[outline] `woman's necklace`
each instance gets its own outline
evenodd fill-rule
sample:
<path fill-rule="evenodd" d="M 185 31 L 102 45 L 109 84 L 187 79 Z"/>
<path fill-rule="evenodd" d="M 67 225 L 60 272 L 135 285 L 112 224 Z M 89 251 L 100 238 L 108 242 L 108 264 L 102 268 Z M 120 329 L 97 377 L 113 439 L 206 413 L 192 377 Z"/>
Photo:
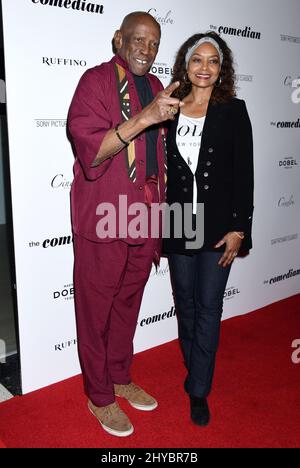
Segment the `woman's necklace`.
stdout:
<path fill-rule="evenodd" d="M 195 101 L 195 104 L 200 105 L 201 105 L 209 101 L 209 99 L 204 99 L 204 98 L 198 101 Z"/>

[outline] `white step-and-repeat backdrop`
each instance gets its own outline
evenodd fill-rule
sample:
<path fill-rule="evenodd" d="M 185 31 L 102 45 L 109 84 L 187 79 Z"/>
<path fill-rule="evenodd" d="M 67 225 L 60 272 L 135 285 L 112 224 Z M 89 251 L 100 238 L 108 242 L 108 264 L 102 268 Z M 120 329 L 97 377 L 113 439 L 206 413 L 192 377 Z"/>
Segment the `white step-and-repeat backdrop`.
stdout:
<path fill-rule="evenodd" d="M 152 71 L 166 85 L 170 82 L 175 53 L 184 40 L 194 33 L 212 30 L 219 32 L 233 50 L 237 77 L 238 96 L 246 100 L 253 126 L 255 157 L 255 211 L 253 232 L 254 248 L 248 257 L 235 261 L 226 291 L 224 318 L 246 313 L 278 300 L 300 292 L 300 87 L 300 21 L 300 0 L 216 0 L 209 2 L 198 0 L 132 0 L 128 2 L 116 0 L 2 0 L 3 14 L 9 138 L 17 282 L 22 384 L 24 394 L 80 372 L 77 355 L 72 276 L 73 258 L 69 197 L 72 175 L 73 155 L 66 134 L 66 117 L 71 98 L 80 77 L 86 69 L 109 59 L 112 55 L 111 40 L 123 17 L 131 11 L 142 10 L 150 12 L 161 24 L 162 36 L 160 50 Z M 164 259 L 158 272 L 153 271 L 145 292 L 135 338 L 136 353 L 176 338 L 177 327 L 170 286 L 167 263 Z"/>

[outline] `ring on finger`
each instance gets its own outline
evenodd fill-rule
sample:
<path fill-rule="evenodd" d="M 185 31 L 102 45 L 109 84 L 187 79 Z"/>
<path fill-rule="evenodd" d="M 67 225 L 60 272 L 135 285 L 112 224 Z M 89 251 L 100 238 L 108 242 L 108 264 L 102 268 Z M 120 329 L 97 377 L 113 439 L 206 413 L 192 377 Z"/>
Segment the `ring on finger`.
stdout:
<path fill-rule="evenodd" d="M 174 115 L 178 112 L 177 111 L 176 107 L 172 106 L 168 109 L 167 113 L 170 115 Z"/>

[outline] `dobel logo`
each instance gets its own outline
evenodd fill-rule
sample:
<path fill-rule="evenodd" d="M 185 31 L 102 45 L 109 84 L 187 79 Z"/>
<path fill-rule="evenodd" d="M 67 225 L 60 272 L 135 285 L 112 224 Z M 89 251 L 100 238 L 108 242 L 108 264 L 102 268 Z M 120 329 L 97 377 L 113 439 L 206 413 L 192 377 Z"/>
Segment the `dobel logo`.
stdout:
<path fill-rule="evenodd" d="M 66 299 L 64 300 L 69 300 L 74 298 L 74 288 L 73 284 L 68 284 L 70 285 L 65 285 L 63 289 L 59 291 L 54 291 L 53 293 L 53 297 L 55 300 L 61 298 Z"/>
<path fill-rule="evenodd" d="M 236 287 L 227 287 L 224 294 L 224 298 L 225 300 L 232 299 L 235 295 L 240 294 L 240 290 Z"/>
<path fill-rule="evenodd" d="M 150 72 L 161 79 L 163 78 L 167 78 L 170 79 L 170 78 L 173 74 L 173 68 L 171 67 L 166 63 L 154 63 L 151 68 Z"/>
<path fill-rule="evenodd" d="M 290 169 L 296 166 L 298 166 L 298 164 L 297 160 L 291 157 L 285 157 L 285 158 L 279 161 L 279 167 L 282 167 L 286 169 Z"/>

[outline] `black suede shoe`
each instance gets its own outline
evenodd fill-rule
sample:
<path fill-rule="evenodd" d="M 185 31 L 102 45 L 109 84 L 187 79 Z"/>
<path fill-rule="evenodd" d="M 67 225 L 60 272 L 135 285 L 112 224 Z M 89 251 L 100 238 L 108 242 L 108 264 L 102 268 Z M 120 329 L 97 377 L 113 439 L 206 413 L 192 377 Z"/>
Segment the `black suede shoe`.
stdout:
<path fill-rule="evenodd" d="M 210 414 L 208 405 L 207 400 L 206 398 L 201 398 L 190 395 L 191 418 L 194 423 L 201 426 L 206 426 L 209 422 L 210 418 Z"/>

